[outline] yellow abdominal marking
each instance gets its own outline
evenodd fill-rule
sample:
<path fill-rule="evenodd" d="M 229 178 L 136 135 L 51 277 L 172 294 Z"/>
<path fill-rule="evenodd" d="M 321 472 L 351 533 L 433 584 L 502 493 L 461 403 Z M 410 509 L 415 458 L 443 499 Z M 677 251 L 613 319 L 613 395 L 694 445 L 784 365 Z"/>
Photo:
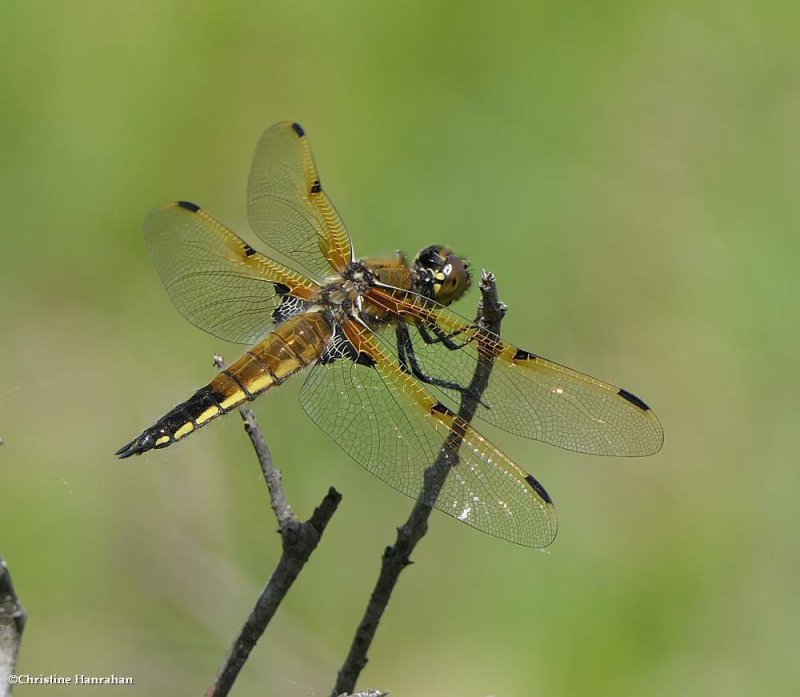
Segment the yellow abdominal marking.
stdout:
<path fill-rule="evenodd" d="M 220 413 L 219 407 L 213 406 L 207 409 L 198 416 L 195 420 L 199 426 L 200 425 L 211 419 Z"/>
<path fill-rule="evenodd" d="M 272 378 L 269 374 L 262 375 L 249 381 L 247 385 L 248 390 L 253 394 L 263 391 L 274 382 Z"/>
<path fill-rule="evenodd" d="M 190 421 L 181 426 L 174 434 L 174 437 L 176 440 L 181 438 L 190 433 L 194 430 L 194 424 Z"/>
<path fill-rule="evenodd" d="M 171 440 L 170 436 L 164 435 L 159 438 L 155 441 L 155 445 L 158 446 L 162 445 L 169 442 Z"/>
<path fill-rule="evenodd" d="M 223 410 L 227 410 L 245 400 L 245 393 L 240 389 L 236 390 L 219 403 Z"/>

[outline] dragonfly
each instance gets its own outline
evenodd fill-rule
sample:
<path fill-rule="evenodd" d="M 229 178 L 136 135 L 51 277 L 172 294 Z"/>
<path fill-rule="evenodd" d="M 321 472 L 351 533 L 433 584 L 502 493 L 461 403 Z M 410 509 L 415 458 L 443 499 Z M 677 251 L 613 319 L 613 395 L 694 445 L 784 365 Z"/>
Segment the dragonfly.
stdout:
<path fill-rule="evenodd" d="M 298 372 L 309 371 L 298 398 L 309 417 L 359 464 L 394 488 L 484 532 L 527 547 L 547 547 L 557 535 L 557 514 L 552 499 L 541 483 L 457 414 L 459 401 L 467 395 L 475 398 L 474 418 L 513 434 L 581 453 L 615 456 L 646 456 L 657 452 L 663 444 L 663 429 L 651 408 L 633 393 L 567 367 L 509 343 L 477 321 L 468 320 L 448 308 L 471 287 L 470 263 L 444 244 L 429 245 L 412 260 L 399 251 L 384 258 L 356 258 L 349 233 L 322 186 L 304 129 L 288 120 L 267 128 L 258 142 L 248 181 L 248 219 L 255 234 L 272 250 L 270 256 L 255 249 L 198 205 L 180 200 L 153 210 L 143 224 L 148 251 L 172 301 L 187 321 L 221 339 L 251 346 L 243 355 L 116 453 L 121 459 L 170 446 L 219 417 L 279 385 Z M 433 488 L 425 489 L 425 472 L 436 460 L 452 432 L 459 434 L 446 476 Z M 492 361 L 488 383 L 480 395 L 469 395 L 470 383 L 480 359 Z"/>

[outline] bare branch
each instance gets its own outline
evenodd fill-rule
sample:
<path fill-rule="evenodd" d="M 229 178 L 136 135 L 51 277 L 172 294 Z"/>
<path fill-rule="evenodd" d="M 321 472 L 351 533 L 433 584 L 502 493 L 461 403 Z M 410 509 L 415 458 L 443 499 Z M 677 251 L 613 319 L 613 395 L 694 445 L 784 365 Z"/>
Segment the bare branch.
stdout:
<path fill-rule="evenodd" d="M 338 674 L 332 697 L 352 692 L 359 676 L 368 661 L 367 654 L 380 621 L 403 569 L 411 563 L 410 556 L 420 539 L 426 534 L 432 507 L 426 500 L 434 503 L 451 468 L 458 458 L 457 454 L 464 434 L 462 429 L 452 429 L 449 434 L 434 463 L 425 471 L 423 487 L 407 521 L 399 528 L 394 545 L 385 549 L 378 578 L 370 598 L 364 615 L 358 627 L 344 663 Z M 495 277 L 491 272 L 483 271 L 480 285 L 481 299 L 478 309 L 477 323 L 497 335 L 507 307 L 499 301 Z M 492 359 L 481 353 L 468 389 L 462 393 L 458 417 L 468 424 L 472 420 L 488 383 L 493 363 Z"/>
<path fill-rule="evenodd" d="M 276 468 L 262 432 L 251 409 L 245 405 L 239 409 L 246 431 L 252 442 L 270 493 L 271 505 L 278 521 L 282 544 L 282 554 L 273 574 L 262 591 L 254 607 L 231 647 L 213 682 L 206 692 L 206 697 L 222 697 L 228 694 L 246 660 L 313 551 L 316 547 L 327 525 L 341 500 L 341 495 L 331 487 L 309 520 L 304 522 L 297 519 L 289 505 L 282 485 L 280 471 Z M 214 356 L 214 365 L 221 370 L 227 366 L 221 356 Z"/>
<path fill-rule="evenodd" d="M 0 696 L 4 697 L 11 694 L 11 687 L 10 676 L 14 673 L 21 639 L 26 620 L 26 616 L 21 602 L 16 594 L 8 568 L 4 560 L 0 557 Z"/>
<path fill-rule="evenodd" d="M 276 516 L 281 530 L 290 521 L 294 518 L 294 514 L 288 503 L 282 483 L 281 474 L 274 464 L 271 453 L 251 408 L 245 404 L 238 409 L 244 423 L 244 427 L 254 447 L 261 469 L 269 490 L 272 508 Z M 227 365 L 221 355 L 214 355 L 214 364 L 220 371 L 225 369 Z"/>

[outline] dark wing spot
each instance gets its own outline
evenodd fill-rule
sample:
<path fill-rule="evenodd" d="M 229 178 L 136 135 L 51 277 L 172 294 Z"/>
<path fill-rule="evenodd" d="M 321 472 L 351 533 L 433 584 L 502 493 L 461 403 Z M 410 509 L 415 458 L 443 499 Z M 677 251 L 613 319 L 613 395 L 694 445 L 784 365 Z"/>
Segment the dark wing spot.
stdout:
<path fill-rule="evenodd" d="M 647 411 L 650 409 L 648 405 L 639 398 L 631 393 L 623 389 L 619 389 L 617 394 L 624 399 L 630 403 L 637 407 L 643 411 Z"/>
<path fill-rule="evenodd" d="M 523 349 L 518 349 L 512 358 L 516 361 L 531 360 L 537 359 L 537 355 L 527 351 Z"/>
<path fill-rule="evenodd" d="M 178 201 L 177 204 L 179 207 L 184 209 L 195 213 L 199 211 L 200 207 L 193 203 L 185 201 Z"/>
<path fill-rule="evenodd" d="M 547 491 L 545 489 L 532 475 L 529 474 L 526 476 L 526 480 L 533 490 L 548 504 L 552 504 L 553 502 Z"/>
<path fill-rule="evenodd" d="M 440 402 L 438 402 L 431 407 L 431 411 L 446 415 L 452 417 L 456 417 L 455 413 L 446 406 Z"/>
<path fill-rule="evenodd" d="M 245 254 L 248 258 L 249 257 L 255 254 L 256 252 L 252 247 L 247 244 L 245 244 L 244 249 Z"/>
<path fill-rule="evenodd" d="M 288 286 L 279 282 L 274 282 L 273 284 L 276 294 L 282 296 L 288 294 L 290 290 Z"/>
<path fill-rule="evenodd" d="M 322 190 L 321 184 L 319 180 L 315 180 L 311 187 L 310 192 L 315 194 L 321 192 Z"/>
<path fill-rule="evenodd" d="M 305 133 L 302 127 L 297 123 L 293 123 L 292 122 L 291 127 L 296 134 L 301 138 L 305 136 Z"/>

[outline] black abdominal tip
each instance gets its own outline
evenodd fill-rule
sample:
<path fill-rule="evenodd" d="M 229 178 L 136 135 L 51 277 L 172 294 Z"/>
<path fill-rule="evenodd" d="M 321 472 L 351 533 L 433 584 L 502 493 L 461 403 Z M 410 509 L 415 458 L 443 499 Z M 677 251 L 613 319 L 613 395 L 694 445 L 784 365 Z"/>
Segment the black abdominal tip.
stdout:
<path fill-rule="evenodd" d="M 152 444 L 149 442 L 151 438 L 140 436 L 119 449 L 115 454 L 121 459 L 127 458 L 131 456 L 140 454 L 152 448 Z"/>
<path fill-rule="evenodd" d="M 134 440 L 120 448 L 115 454 L 122 459 L 129 457 L 136 453 L 135 446 L 136 441 Z"/>

